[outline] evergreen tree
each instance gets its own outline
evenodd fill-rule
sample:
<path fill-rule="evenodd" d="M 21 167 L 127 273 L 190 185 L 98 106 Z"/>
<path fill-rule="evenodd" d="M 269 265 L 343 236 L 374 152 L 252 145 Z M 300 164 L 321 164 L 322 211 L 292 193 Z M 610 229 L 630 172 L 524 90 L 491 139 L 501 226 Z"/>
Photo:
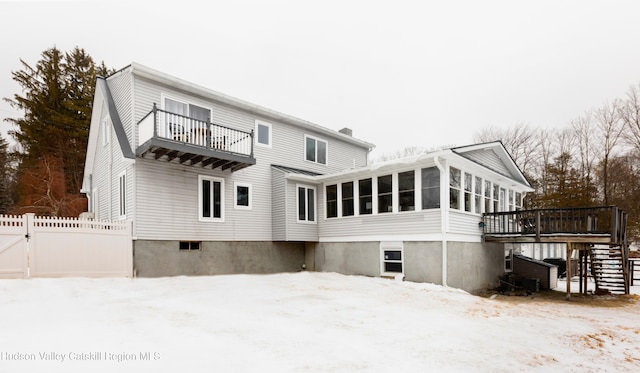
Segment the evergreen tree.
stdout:
<path fill-rule="evenodd" d="M 10 155 L 8 151 L 8 142 L 0 135 L 0 214 L 6 214 L 8 213 L 12 203 L 11 192 L 11 187 L 12 181 Z"/>
<path fill-rule="evenodd" d="M 87 145 L 93 95 L 97 76 L 109 74 L 112 70 L 107 69 L 104 64 L 97 65 L 83 49 L 77 47 L 65 54 L 54 47 L 43 52 L 40 60 L 33 67 L 21 59 L 23 70 L 12 72 L 13 78 L 22 88 L 23 95 L 15 94 L 13 99 L 4 99 L 15 108 L 23 112 L 23 117 L 6 119 L 17 128 L 10 133 L 23 150 L 20 154 L 19 178 L 20 190 L 18 205 L 24 207 L 33 207 L 33 201 L 43 200 L 27 194 L 38 189 L 33 185 L 23 185 L 39 179 L 34 176 L 34 171 L 50 169 L 42 166 L 45 158 L 47 165 L 56 165 L 57 171 L 49 174 L 63 179 L 61 183 L 56 182 L 60 196 L 55 201 L 78 200 L 82 179 L 83 166 Z M 43 211 L 43 207 L 39 205 L 38 213 L 58 214 L 62 212 L 71 215 L 82 212 L 51 205 L 49 211 Z M 77 209 L 82 210 L 78 202 L 73 202 Z"/>

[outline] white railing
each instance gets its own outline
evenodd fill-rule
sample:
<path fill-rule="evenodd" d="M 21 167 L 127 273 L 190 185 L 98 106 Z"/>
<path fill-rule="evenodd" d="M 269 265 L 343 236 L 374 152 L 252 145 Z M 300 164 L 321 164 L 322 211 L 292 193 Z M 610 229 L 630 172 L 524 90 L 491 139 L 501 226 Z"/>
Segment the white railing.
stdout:
<path fill-rule="evenodd" d="M 139 129 L 140 145 L 152 137 L 163 138 L 182 143 L 194 145 L 210 149 L 249 156 L 253 156 L 253 132 L 247 132 L 234 129 L 174 113 L 169 112 L 159 109 L 154 105 L 154 109 L 138 123 Z"/>

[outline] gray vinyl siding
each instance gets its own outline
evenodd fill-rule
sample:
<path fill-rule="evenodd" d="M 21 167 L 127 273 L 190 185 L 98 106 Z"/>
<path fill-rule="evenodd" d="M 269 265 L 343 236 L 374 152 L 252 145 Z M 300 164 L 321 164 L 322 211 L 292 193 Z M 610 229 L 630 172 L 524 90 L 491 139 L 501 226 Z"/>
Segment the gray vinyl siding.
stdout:
<path fill-rule="evenodd" d="M 284 172 L 276 169 L 272 169 L 272 214 L 272 229 L 273 235 L 272 239 L 275 241 L 285 241 L 287 232 L 286 207 L 286 184 Z"/>
<path fill-rule="evenodd" d="M 397 239 L 402 240 L 406 237 L 412 236 L 439 235 L 441 232 L 441 218 L 440 209 L 434 209 L 415 212 L 405 212 L 371 215 L 356 216 L 341 218 L 333 218 L 325 219 L 321 222 L 319 231 L 320 241 L 334 241 L 339 238 L 346 238 L 365 240 L 365 237 L 378 237 L 382 236 L 388 238 L 397 237 Z"/>
<path fill-rule="evenodd" d="M 110 153 L 113 148 L 113 130 L 111 129 L 110 143 L 104 146 L 103 129 L 104 121 L 107 111 L 104 103 L 102 103 L 101 117 L 99 120 L 99 131 L 93 169 L 92 182 L 92 188 L 97 191 L 97 199 L 95 205 L 96 210 L 95 215 L 96 219 L 101 220 L 111 220 L 110 201 L 110 192 L 111 188 L 110 179 Z"/>
<path fill-rule="evenodd" d="M 478 227 L 481 220 L 480 216 L 476 214 L 467 213 L 454 210 L 449 210 L 449 227 L 448 231 L 452 233 L 476 236 L 480 237 L 482 234 L 482 230 Z"/>
<path fill-rule="evenodd" d="M 124 72 L 122 72 L 109 78 L 107 81 L 111 94 L 116 106 L 126 134 L 130 144 L 133 144 L 133 134 L 135 130 L 132 115 L 132 94 L 131 90 L 132 86 L 131 81 L 131 74 Z"/>
<path fill-rule="evenodd" d="M 287 241 L 303 241 L 318 242 L 318 231 L 319 221 L 324 214 L 319 196 L 320 186 L 312 184 L 286 180 L 286 189 L 287 219 Z M 298 210 L 297 199 L 298 193 L 297 186 L 315 187 L 315 191 L 316 203 L 315 207 L 316 213 L 315 222 L 304 222 L 298 221 Z"/>
<path fill-rule="evenodd" d="M 177 90 L 170 87 L 160 86 L 144 78 L 136 77 L 134 81 L 136 104 L 135 122 L 137 123 L 147 114 L 151 111 L 154 103 L 161 107 L 163 95 L 195 104 L 212 110 L 212 122 L 224 126 L 248 132 L 254 130 L 256 119 L 265 122 L 272 124 L 272 144 L 271 148 L 254 145 L 254 154 L 258 165 L 266 165 L 277 164 L 312 171 L 323 174 L 330 173 L 353 167 L 366 165 L 368 149 L 349 144 L 339 138 L 335 138 L 288 124 L 227 105 L 208 98 Z M 328 165 L 324 165 L 306 161 L 304 157 L 304 134 L 327 140 L 329 146 L 328 153 Z"/>
<path fill-rule="evenodd" d="M 475 150 L 464 153 L 463 156 L 476 162 L 486 167 L 503 175 L 511 175 L 511 173 L 507 167 L 493 150 Z"/>
<path fill-rule="evenodd" d="M 270 170 L 256 169 L 251 173 L 240 171 L 233 174 L 226 172 L 195 167 L 189 167 L 139 158 L 136 163 L 137 175 L 136 191 L 137 197 L 137 234 L 139 239 L 201 240 L 272 241 L 271 208 L 271 189 Z M 199 221 L 198 175 L 222 178 L 224 182 L 224 221 Z M 252 192 L 252 210 L 236 209 L 234 205 L 234 182 L 251 183 Z"/>

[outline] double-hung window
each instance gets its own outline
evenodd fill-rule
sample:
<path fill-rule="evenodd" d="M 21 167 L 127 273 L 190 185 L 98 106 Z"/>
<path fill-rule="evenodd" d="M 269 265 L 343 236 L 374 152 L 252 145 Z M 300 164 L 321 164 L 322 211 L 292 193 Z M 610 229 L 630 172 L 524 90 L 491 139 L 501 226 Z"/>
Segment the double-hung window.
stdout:
<path fill-rule="evenodd" d="M 328 145 L 327 141 L 319 139 L 309 136 L 305 135 L 305 160 L 317 163 L 327 165 L 327 158 Z"/>
<path fill-rule="evenodd" d="M 479 177 L 475 177 L 475 184 L 474 188 L 475 196 L 474 194 L 475 209 L 475 213 L 480 214 L 482 213 L 482 186 L 483 188 L 482 179 Z"/>
<path fill-rule="evenodd" d="M 338 189 L 337 185 L 326 185 L 326 218 L 333 218 L 338 216 L 338 192 L 337 194 Z"/>
<path fill-rule="evenodd" d="M 460 209 L 460 204 L 461 182 L 461 170 L 451 167 L 450 170 L 450 209 Z"/>
<path fill-rule="evenodd" d="M 199 219 L 202 221 L 222 221 L 224 218 L 224 179 L 200 175 L 199 178 Z"/>
<path fill-rule="evenodd" d="M 346 183 L 342 183 L 341 192 L 342 190 L 342 216 L 354 216 L 354 182 L 348 182 Z"/>
<path fill-rule="evenodd" d="M 359 214 L 362 215 L 372 214 L 373 209 L 372 202 L 373 202 L 372 195 L 372 178 L 364 179 L 358 181 L 359 188 Z"/>
<path fill-rule="evenodd" d="M 440 172 L 437 167 L 421 168 L 422 186 L 422 210 L 440 208 Z"/>
<path fill-rule="evenodd" d="M 315 188 L 313 187 L 298 185 L 297 188 L 298 222 L 316 222 L 315 205 Z"/>
<path fill-rule="evenodd" d="M 377 178 L 378 194 L 378 213 L 387 213 L 393 211 L 392 197 L 393 193 L 393 182 L 392 175 L 386 175 L 384 176 L 380 176 Z"/>
<path fill-rule="evenodd" d="M 472 175 L 468 173 L 464 172 L 464 210 L 468 212 L 472 212 Z"/>

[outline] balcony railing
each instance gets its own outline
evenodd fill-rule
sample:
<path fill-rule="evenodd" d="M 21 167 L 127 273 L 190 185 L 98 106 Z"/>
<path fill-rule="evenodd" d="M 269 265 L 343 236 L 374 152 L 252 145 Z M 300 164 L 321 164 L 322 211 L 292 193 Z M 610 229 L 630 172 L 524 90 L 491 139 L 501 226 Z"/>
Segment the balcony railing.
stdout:
<path fill-rule="evenodd" d="M 540 236 L 557 235 L 605 235 L 611 237 L 611 242 L 625 242 L 626 213 L 614 206 L 600 207 L 568 208 L 525 210 L 504 212 L 484 213 L 481 224 L 485 236 L 534 236 L 539 240 Z"/>
<path fill-rule="evenodd" d="M 139 131 L 139 145 L 153 138 L 160 138 L 203 148 L 247 156 L 253 158 L 253 131 L 247 132 L 234 129 L 212 123 L 207 120 L 201 120 L 170 112 L 160 109 L 154 104 L 153 109 L 138 123 Z"/>

